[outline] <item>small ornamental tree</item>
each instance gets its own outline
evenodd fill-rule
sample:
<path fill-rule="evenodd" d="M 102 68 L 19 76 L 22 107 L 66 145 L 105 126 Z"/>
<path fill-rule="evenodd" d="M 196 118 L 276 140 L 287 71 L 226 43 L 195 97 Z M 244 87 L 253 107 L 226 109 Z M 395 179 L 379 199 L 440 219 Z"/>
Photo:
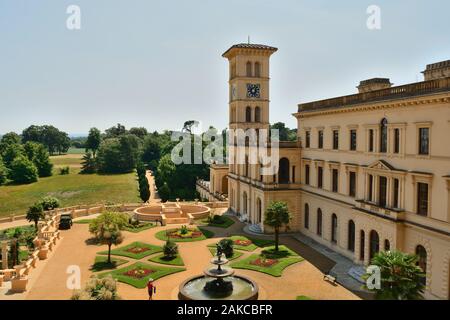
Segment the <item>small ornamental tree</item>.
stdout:
<path fill-rule="evenodd" d="M 176 257 L 178 253 L 178 245 L 173 241 L 169 239 L 168 239 L 163 247 L 163 252 L 165 257 L 169 259 L 172 259 Z"/>
<path fill-rule="evenodd" d="M 38 228 L 38 222 L 45 217 L 44 210 L 41 203 L 36 203 L 28 209 L 26 216 L 26 218 L 29 222 L 33 222 L 35 225 L 36 231 Z"/>
<path fill-rule="evenodd" d="M 287 203 L 279 201 L 275 201 L 270 204 L 266 210 L 264 223 L 274 229 L 275 237 L 275 251 L 279 251 L 279 232 L 282 227 L 289 224 L 291 219 L 287 204 Z"/>
<path fill-rule="evenodd" d="M 90 233 L 94 235 L 95 238 L 99 243 L 108 245 L 108 256 L 107 263 L 111 265 L 111 249 L 112 245 L 117 245 L 123 242 L 122 230 L 128 225 L 128 215 L 123 213 L 109 212 L 105 212 L 100 215 L 89 223 L 89 229 Z"/>
<path fill-rule="evenodd" d="M 423 295 L 425 288 L 424 281 L 425 275 L 422 270 L 417 264 L 418 260 L 418 256 L 397 251 L 378 252 L 371 261 L 371 265 L 377 266 L 380 268 L 381 276 L 381 289 L 368 289 L 375 293 L 375 298 L 379 300 L 419 300 L 423 299 Z M 371 273 L 367 273 L 362 278 L 366 280 L 373 276 Z"/>

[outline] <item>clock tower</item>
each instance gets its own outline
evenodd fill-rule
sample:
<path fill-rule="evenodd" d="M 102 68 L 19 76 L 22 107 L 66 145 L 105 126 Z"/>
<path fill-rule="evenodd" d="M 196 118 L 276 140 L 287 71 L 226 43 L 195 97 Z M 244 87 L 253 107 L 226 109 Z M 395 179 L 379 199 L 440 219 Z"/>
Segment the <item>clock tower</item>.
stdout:
<path fill-rule="evenodd" d="M 222 55 L 229 60 L 229 129 L 269 129 L 270 126 L 269 121 L 269 65 L 270 56 L 279 49 L 270 46 L 254 44 L 238 44 L 233 46 Z"/>
<path fill-rule="evenodd" d="M 263 183 L 270 178 L 261 174 L 261 165 L 258 156 L 258 150 L 262 145 L 262 141 L 258 140 L 258 135 L 266 130 L 266 134 L 268 137 L 270 127 L 269 118 L 269 85 L 270 79 L 269 74 L 269 57 L 279 49 L 270 46 L 255 44 L 237 44 L 228 49 L 223 55 L 229 62 L 229 126 L 230 132 L 229 155 L 228 186 L 230 209 L 244 216 L 249 216 L 251 213 L 252 191 L 250 187 L 251 183 Z M 244 145 L 242 139 L 242 132 L 246 135 Z M 262 211 L 262 204 L 258 206 Z"/>

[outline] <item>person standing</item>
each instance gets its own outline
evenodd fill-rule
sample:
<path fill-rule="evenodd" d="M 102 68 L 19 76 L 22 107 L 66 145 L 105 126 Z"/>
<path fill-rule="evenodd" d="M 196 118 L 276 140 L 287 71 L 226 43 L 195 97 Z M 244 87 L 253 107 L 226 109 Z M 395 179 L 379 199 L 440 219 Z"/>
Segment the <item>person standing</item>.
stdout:
<path fill-rule="evenodd" d="M 156 293 L 156 288 L 153 284 L 153 280 L 154 281 L 151 277 L 148 281 L 147 288 L 148 290 L 149 300 L 153 300 L 153 294 Z"/>

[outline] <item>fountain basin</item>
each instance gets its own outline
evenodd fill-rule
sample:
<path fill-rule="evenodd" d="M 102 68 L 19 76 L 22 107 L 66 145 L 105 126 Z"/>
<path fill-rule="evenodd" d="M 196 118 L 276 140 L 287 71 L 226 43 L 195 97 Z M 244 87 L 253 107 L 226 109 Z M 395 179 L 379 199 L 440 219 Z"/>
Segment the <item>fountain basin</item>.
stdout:
<path fill-rule="evenodd" d="M 233 286 L 233 290 L 229 295 L 223 296 L 217 296 L 204 290 L 207 283 L 218 279 L 216 277 L 203 276 L 199 275 L 188 279 L 181 284 L 179 288 L 179 299 L 182 300 L 258 300 L 258 285 L 247 277 L 234 275 L 223 278 L 223 281 L 230 281 Z"/>

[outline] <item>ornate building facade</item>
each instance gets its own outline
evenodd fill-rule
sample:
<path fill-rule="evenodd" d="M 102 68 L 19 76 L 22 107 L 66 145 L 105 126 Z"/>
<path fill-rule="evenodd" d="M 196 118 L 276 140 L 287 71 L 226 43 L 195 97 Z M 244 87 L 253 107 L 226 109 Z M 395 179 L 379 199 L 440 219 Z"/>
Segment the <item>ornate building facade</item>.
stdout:
<path fill-rule="evenodd" d="M 294 115 L 298 122 L 298 142 L 280 142 L 277 173 L 262 176 L 259 163 L 249 163 L 247 159 L 253 147 L 247 143 L 240 149 L 235 138 L 231 137 L 230 149 L 236 148 L 232 153 L 234 158 L 244 151 L 243 162 L 231 161 L 228 170 L 228 186 L 224 182 L 224 167 L 212 167 L 211 174 L 215 192 L 227 194 L 231 210 L 247 219 L 255 231 L 271 232 L 264 224 L 264 211 L 270 202 L 278 200 L 287 202 L 292 218 L 288 231 L 299 232 L 362 265 L 366 265 L 377 251 L 394 249 L 417 254 L 420 258 L 420 265 L 426 273 L 426 298 L 450 299 L 450 144 L 448 140 L 450 136 L 450 61 L 428 65 L 424 73 L 425 81 L 394 87 L 387 78 L 377 78 L 361 81 L 356 94 L 301 104 Z M 229 105 L 230 129 L 269 129 L 269 57 L 278 50 L 269 46 L 250 44 L 239 44 L 232 47 L 222 55 L 230 61 L 230 101 Z M 270 142 L 264 146 L 270 150 Z"/>

